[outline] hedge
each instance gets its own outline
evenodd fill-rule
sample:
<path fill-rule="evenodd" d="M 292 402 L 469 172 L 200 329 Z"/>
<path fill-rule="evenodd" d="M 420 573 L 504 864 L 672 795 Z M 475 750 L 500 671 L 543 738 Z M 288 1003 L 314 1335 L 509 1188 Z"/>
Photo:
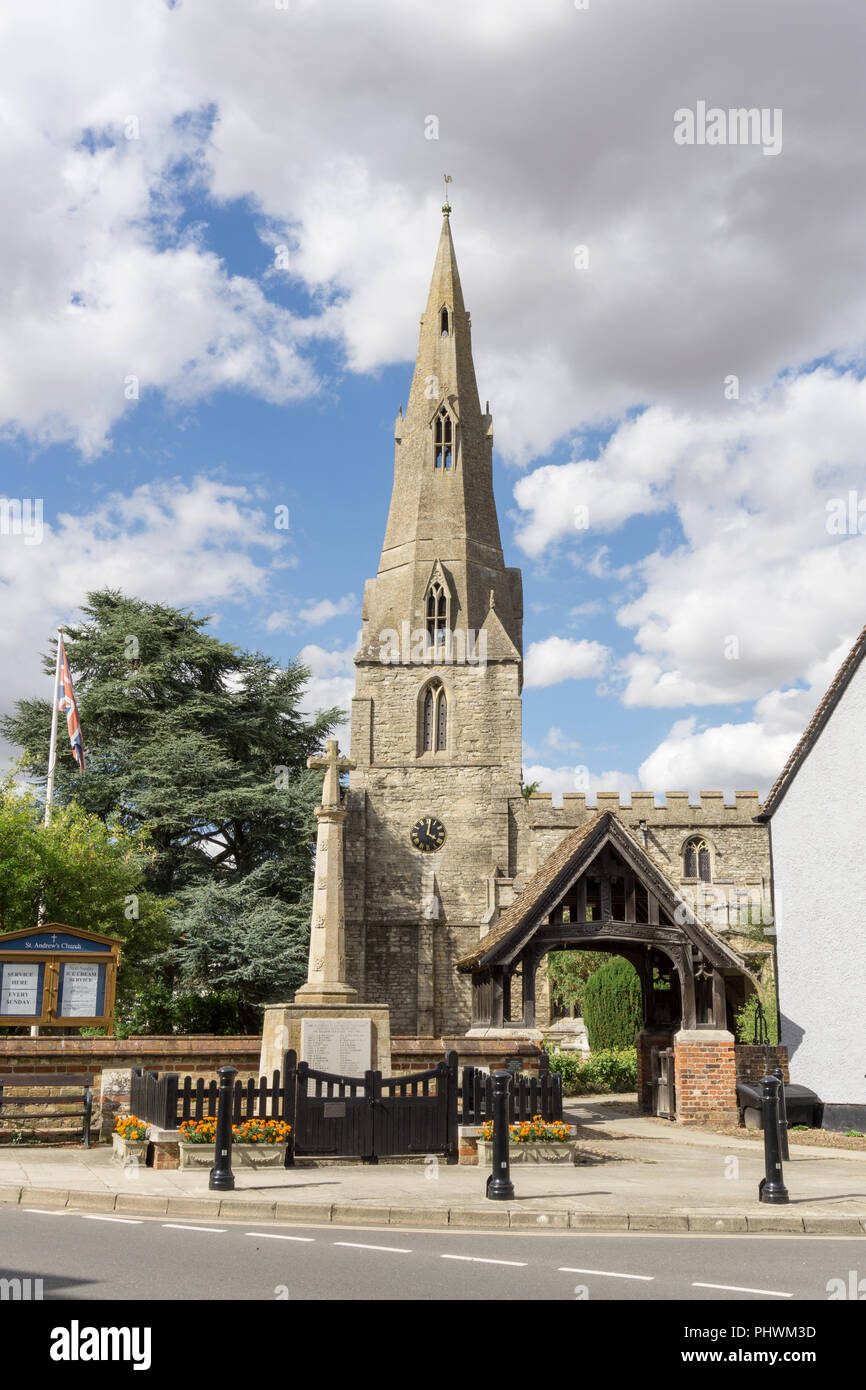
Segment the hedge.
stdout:
<path fill-rule="evenodd" d="M 596 1094 L 607 1092 L 625 1092 L 637 1090 L 637 1066 L 636 1049 L 632 1047 L 621 1049 L 605 1049 L 589 1055 L 578 1053 L 565 1053 L 547 1048 L 551 1070 L 560 1073 L 563 1079 L 563 1092 L 567 1095 Z"/>
<path fill-rule="evenodd" d="M 584 991 L 583 1015 L 592 1052 L 611 1049 L 620 1050 L 633 1047 L 637 1033 L 642 1027 L 642 997 L 640 980 L 633 966 L 625 959 L 617 956 L 612 958 L 591 976 Z"/>

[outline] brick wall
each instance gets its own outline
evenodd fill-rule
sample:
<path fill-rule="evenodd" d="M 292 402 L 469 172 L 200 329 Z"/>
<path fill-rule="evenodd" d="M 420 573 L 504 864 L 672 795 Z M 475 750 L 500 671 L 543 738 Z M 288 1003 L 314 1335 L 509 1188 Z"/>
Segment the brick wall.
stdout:
<path fill-rule="evenodd" d="M 93 1072 L 96 1078 L 94 1090 L 98 1089 L 102 1071 L 125 1071 L 135 1067 L 160 1072 L 175 1071 L 181 1076 L 216 1078 L 219 1065 L 235 1065 L 242 1080 L 258 1076 L 261 1037 L 248 1036 L 191 1035 L 187 1036 L 129 1038 L 125 1040 L 103 1037 L 0 1037 L 0 1072 Z M 461 1065 L 501 1067 L 509 1057 L 520 1057 L 525 1071 L 537 1070 L 541 1049 L 526 1040 L 468 1038 L 461 1036 L 428 1037 L 400 1036 L 392 1038 L 392 1073 L 404 1073 L 427 1069 L 443 1059 L 447 1050 L 457 1051 Z"/>
<path fill-rule="evenodd" d="M 735 1047 L 732 1035 L 708 1029 L 702 1038 L 700 1030 L 691 1030 L 675 1035 L 675 1076 L 678 1122 L 685 1124 L 737 1124 Z"/>
<path fill-rule="evenodd" d="M 443 1059 L 448 1051 L 457 1051 L 459 1067 L 470 1065 L 495 1070 L 504 1068 L 506 1059 L 520 1057 L 523 1072 L 537 1072 L 542 1049 L 532 1042 L 498 1038 L 467 1038 L 463 1036 L 446 1036 L 438 1038 L 392 1036 L 391 1043 L 392 1074 L 403 1074 L 428 1069 Z"/>
<path fill-rule="evenodd" d="M 766 1049 L 759 1045 L 737 1044 L 735 1049 L 736 1061 L 736 1077 L 738 1081 L 756 1083 L 766 1072 Z M 786 1085 L 790 1080 L 787 1047 L 783 1045 L 770 1047 L 770 1072 L 780 1065 Z"/>
<path fill-rule="evenodd" d="M 28 1036 L 0 1036 L 0 1072 L 44 1073 L 59 1072 L 93 1072 L 98 1088 L 101 1071 L 140 1067 L 146 1070 L 178 1072 L 182 1076 L 214 1078 L 220 1065 L 236 1066 L 242 1079 L 258 1075 L 261 1037 L 207 1035 L 138 1037 L 121 1040 L 110 1037 L 76 1037 L 44 1035 L 36 1038 Z"/>

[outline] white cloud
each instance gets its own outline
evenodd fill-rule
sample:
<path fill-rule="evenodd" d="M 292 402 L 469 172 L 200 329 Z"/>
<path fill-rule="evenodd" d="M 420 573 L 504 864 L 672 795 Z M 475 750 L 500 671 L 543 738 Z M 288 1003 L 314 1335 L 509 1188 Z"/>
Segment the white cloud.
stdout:
<path fill-rule="evenodd" d="M 265 627 L 268 632 L 296 632 L 300 626 L 319 626 L 337 617 L 352 613 L 357 607 L 357 599 L 351 592 L 336 602 L 328 599 L 312 601 L 297 611 L 284 609 L 273 611 L 266 620 Z"/>
<path fill-rule="evenodd" d="M 675 722 L 668 735 L 639 767 L 640 784 L 648 790 L 686 789 L 693 795 L 703 789 L 723 789 L 728 795 L 739 789 L 757 789 L 762 796 L 769 790 L 855 639 L 853 633 L 808 669 L 805 686 L 772 690 L 755 702 L 753 717 L 748 721 L 701 727 L 694 716 Z"/>
<path fill-rule="evenodd" d="M 738 703 L 793 684 L 843 639 L 861 628 L 866 575 L 866 539 L 859 533 L 856 499 L 863 498 L 866 383 L 851 371 L 824 368 L 784 379 L 755 400 L 727 403 L 724 410 L 674 418 L 666 408 L 652 407 L 614 433 L 591 475 L 570 465 L 542 469 L 519 482 L 514 494 L 529 513 L 520 535 L 530 553 L 576 539 L 568 518 L 579 497 L 589 506 L 589 559 L 583 567 L 603 580 L 610 571 L 607 546 L 599 546 L 597 533 L 613 529 L 637 511 L 668 509 L 678 517 L 683 539 L 676 549 L 659 549 L 631 568 L 630 597 L 617 608 L 617 622 L 634 633 L 634 648 L 619 665 L 625 705 L 665 707 Z M 840 535 L 830 523 L 838 500 L 851 515 L 850 533 Z M 644 500 L 635 502 L 635 478 L 648 484 Z M 598 486 L 601 503 L 597 508 L 591 486 Z M 847 497 L 855 490 L 853 512 Z M 545 474 L 543 488 L 533 481 Z"/>
<path fill-rule="evenodd" d="M 311 626 L 320 625 L 336 617 L 352 613 L 357 607 L 357 601 L 354 593 L 349 593 L 335 603 L 327 599 L 319 600 L 301 609 L 299 615 L 302 621 Z"/>
<path fill-rule="evenodd" d="M 8 216 L 0 229 L 0 260 L 7 278 L 0 346 L 13 347 L 9 383 L 0 400 L 5 421 L 41 439 L 71 438 L 95 452 L 124 408 L 122 380 L 140 373 L 143 388 L 189 399 L 229 383 L 279 401 L 316 388 L 303 348 L 318 334 L 337 336 L 351 368 L 364 371 L 410 357 L 434 245 L 441 168 L 452 169 L 455 232 L 474 323 L 479 379 L 494 403 L 499 443 L 515 460 L 541 455 L 561 436 L 653 400 L 677 413 L 720 398 L 725 375 L 736 371 L 746 388 L 785 367 L 861 343 L 866 297 L 859 257 L 866 193 L 851 132 L 863 126 L 866 98 L 859 72 L 859 4 L 840 0 L 828 26 L 752 25 L 752 0 L 732 0 L 710 46 L 700 9 L 677 0 L 628 0 L 582 13 L 558 0 L 441 1 L 434 9 L 381 0 L 239 6 L 232 0 L 187 0 L 181 5 L 117 5 L 114 0 L 45 0 L 37 7 L 7 7 L 0 21 L 0 67 L 8 134 L 0 156 Z M 785 110 L 785 148 L 775 160 L 752 148 L 682 148 L 673 142 L 673 112 L 702 93 L 727 104 L 744 92 Z M 231 276 L 202 240 L 180 234 L 181 214 L 192 193 L 247 202 L 260 213 L 265 246 L 259 281 Z M 275 244 L 289 246 L 290 271 L 317 296 L 312 319 L 299 323 L 262 293 Z M 589 463 L 582 466 L 601 516 L 622 505 Z M 635 477 L 629 506 L 654 506 L 651 482 Z M 424 139 L 430 105 L 440 121 L 438 141 Z M 575 269 L 575 245 L 589 247 L 589 269 Z M 603 139 L 585 139 L 587 111 Z M 128 117 L 138 121 L 138 139 L 126 139 Z"/>
<path fill-rule="evenodd" d="M 128 494 L 114 493 L 88 513 L 51 515 L 47 507 L 41 545 L 27 545 L 24 536 L 0 535 L 0 584 L 4 597 L 4 620 L 0 628 L 0 707 L 7 711 L 15 700 L 51 691 L 41 670 L 40 649 L 60 621 L 72 622 L 88 591 L 111 587 L 148 601 L 201 609 L 215 603 L 260 597 L 267 591 L 271 572 L 286 544 L 245 487 L 199 478 L 187 485 L 176 480 L 145 485 Z"/>
<path fill-rule="evenodd" d="M 563 794 L 583 793 L 587 795 L 587 804 L 592 805 L 598 792 L 619 792 L 622 800 L 627 801 L 632 790 L 639 789 L 641 784 L 638 778 L 633 774 L 616 770 L 605 771 L 599 774 L 592 774 L 585 765 L 551 767 L 541 764 L 532 764 L 524 768 L 524 784 L 539 782 L 539 792 L 552 793 L 554 804 L 559 804 Z"/>
<path fill-rule="evenodd" d="M 575 751 L 581 747 L 580 743 L 576 741 L 568 739 L 563 732 L 563 730 L 557 726 L 552 726 L 548 731 L 544 742 L 550 747 L 558 750 L 567 751 Z"/>
<path fill-rule="evenodd" d="M 695 717 L 675 722 L 668 736 L 641 765 L 639 771 L 641 786 L 658 791 L 686 789 L 692 794 L 700 790 L 766 790 L 776 778 L 794 742 L 789 734 L 768 735 L 767 730 L 757 721 L 719 725 L 698 731 Z"/>
<path fill-rule="evenodd" d="M 301 712 L 309 716 L 321 710 L 336 706 L 345 711 L 346 717 L 330 736 L 338 738 L 343 753 L 350 748 L 350 728 L 349 713 L 355 686 L 354 657 L 360 647 L 361 635 L 360 630 L 353 642 L 343 648 L 328 650 L 316 644 L 309 644 L 303 647 L 298 655 L 298 660 L 310 669 L 311 677 L 307 684 L 301 704 Z"/>
<path fill-rule="evenodd" d="M 568 679 L 584 679 L 600 676 L 606 668 L 610 654 L 607 648 L 595 641 L 567 639 L 554 636 L 531 644 L 526 655 L 525 670 L 525 683 L 527 687 L 540 687 L 553 685 Z"/>

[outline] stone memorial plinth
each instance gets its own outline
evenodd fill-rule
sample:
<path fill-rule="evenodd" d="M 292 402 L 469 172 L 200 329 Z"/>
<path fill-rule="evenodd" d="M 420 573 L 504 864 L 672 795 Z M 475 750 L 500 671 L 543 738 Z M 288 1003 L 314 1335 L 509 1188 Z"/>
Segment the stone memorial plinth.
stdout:
<path fill-rule="evenodd" d="M 366 1069 L 380 1070 L 385 1076 L 391 1073 L 391 1055 L 389 1009 L 386 1005 L 347 1004 L 315 1005 L 304 1003 L 268 1005 L 265 1012 L 260 1071 L 269 1078 L 273 1070 L 281 1068 L 285 1051 L 291 1049 L 312 1068 L 361 1077 Z M 363 1048 L 358 1039 L 362 1031 L 368 1041 Z M 370 1059 L 359 1071 L 355 1069 L 368 1054 Z M 331 1065 L 341 1057 L 345 1058 L 348 1065 Z M 332 1029 L 329 1042 L 325 1041 L 329 1025 Z M 341 1025 L 353 1030 L 350 1034 Z"/>

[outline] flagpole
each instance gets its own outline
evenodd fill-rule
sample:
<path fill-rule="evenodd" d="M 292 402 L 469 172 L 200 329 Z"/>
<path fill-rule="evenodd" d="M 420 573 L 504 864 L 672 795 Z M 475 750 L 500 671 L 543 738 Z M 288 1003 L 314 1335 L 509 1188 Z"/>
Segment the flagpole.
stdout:
<path fill-rule="evenodd" d="M 50 823 L 55 775 L 58 720 L 58 703 L 59 683 L 64 630 L 62 626 L 57 628 L 58 634 L 56 667 L 55 671 L 49 757 L 44 824 L 46 828 Z"/>
<path fill-rule="evenodd" d="M 50 823 L 56 763 L 56 752 L 58 721 L 58 699 L 62 644 L 64 629 L 58 626 L 57 654 L 54 681 L 48 771 L 46 787 L 46 800 L 44 820 L 44 826 L 48 827 Z M 37 925 L 41 926 L 44 919 L 45 908 L 44 902 L 40 901 L 38 910 Z M 40 1033 L 39 1025 L 32 1025 L 30 1031 L 31 1037 L 38 1037 Z"/>

